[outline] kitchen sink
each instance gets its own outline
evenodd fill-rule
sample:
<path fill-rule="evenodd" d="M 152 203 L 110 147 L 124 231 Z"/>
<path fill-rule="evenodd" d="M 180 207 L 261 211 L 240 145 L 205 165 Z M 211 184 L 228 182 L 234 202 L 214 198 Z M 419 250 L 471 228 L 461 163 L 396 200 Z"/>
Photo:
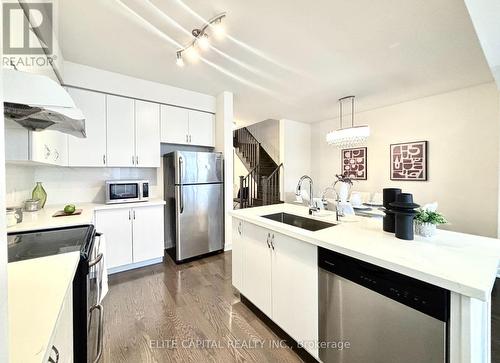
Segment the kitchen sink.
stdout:
<path fill-rule="evenodd" d="M 294 215 L 281 212 L 283 213 L 278 213 L 266 215 L 262 216 L 262 217 L 293 226 L 311 231 L 316 231 L 331 227 L 336 226 L 336 224 L 320 221 L 313 219 Z"/>

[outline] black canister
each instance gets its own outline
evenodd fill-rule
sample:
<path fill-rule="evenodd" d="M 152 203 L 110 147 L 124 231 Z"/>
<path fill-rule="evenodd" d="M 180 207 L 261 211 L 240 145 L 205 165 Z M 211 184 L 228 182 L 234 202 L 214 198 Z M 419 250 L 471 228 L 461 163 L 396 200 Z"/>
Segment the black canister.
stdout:
<path fill-rule="evenodd" d="M 395 231 L 395 216 L 394 212 L 388 209 L 384 210 L 385 215 L 383 218 L 383 229 L 384 231 L 394 233 Z"/>
<path fill-rule="evenodd" d="M 414 218 L 415 212 L 411 213 L 395 212 L 395 236 L 400 239 L 407 240 L 414 240 Z"/>
<path fill-rule="evenodd" d="M 413 195 L 409 193 L 401 193 L 397 195 L 395 202 L 390 203 L 391 210 L 395 216 L 395 234 L 397 238 L 407 240 L 414 240 L 414 232 L 413 228 L 414 222 L 415 208 L 419 207 L 419 205 L 413 202 Z"/>
<path fill-rule="evenodd" d="M 395 231 L 395 216 L 389 203 L 395 202 L 397 195 L 401 194 L 402 190 L 399 188 L 383 188 L 383 204 L 385 209 L 384 212 L 386 214 L 383 218 L 383 230 L 387 232 L 394 233 Z"/>

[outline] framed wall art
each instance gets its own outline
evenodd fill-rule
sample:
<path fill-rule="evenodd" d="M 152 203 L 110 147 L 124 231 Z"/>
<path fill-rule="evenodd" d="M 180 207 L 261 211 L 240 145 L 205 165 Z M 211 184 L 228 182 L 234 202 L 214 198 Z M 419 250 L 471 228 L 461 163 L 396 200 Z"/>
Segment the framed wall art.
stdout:
<path fill-rule="evenodd" d="M 428 177 L 427 163 L 428 153 L 428 141 L 417 141 L 415 142 L 411 142 L 395 144 L 390 144 L 390 179 L 393 180 L 421 181 L 427 181 Z"/>
<path fill-rule="evenodd" d="M 341 149 L 341 155 L 342 159 L 341 161 L 342 169 L 342 173 L 348 177 L 354 180 L 367 180 L 367 147 L 357 147 L 359 148 Z"/>

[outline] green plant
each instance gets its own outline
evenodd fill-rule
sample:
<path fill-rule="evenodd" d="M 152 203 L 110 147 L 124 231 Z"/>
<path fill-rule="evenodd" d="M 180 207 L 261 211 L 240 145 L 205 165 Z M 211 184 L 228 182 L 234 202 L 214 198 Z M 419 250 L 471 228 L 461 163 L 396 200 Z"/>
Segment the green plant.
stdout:
<path fill-rule="evenodd" d="M 431 211 L 424 209 L 421 208 L 417 210 L 417 214 L 415 216 L 415 220 L 422 223 L 429 223 L 437 225 L 440 224 L 444 224 L 449 223 L 441 213 L 435 211 Z"/>

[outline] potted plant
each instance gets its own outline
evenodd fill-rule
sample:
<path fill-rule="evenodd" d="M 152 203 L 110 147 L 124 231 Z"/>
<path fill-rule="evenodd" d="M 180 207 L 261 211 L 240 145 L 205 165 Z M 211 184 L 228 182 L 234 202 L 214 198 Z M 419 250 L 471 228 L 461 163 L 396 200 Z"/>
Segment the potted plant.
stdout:
<path fill-rule="evenodd" d="M 415 217 L 415 230 L 416 234 L 425 237 L 431 237 L 436 233 L 436 229 L 437 225 L 449 223 L 441 213 L 437 212 L 437 203 L 432 203 L 418 209 Z"/>

